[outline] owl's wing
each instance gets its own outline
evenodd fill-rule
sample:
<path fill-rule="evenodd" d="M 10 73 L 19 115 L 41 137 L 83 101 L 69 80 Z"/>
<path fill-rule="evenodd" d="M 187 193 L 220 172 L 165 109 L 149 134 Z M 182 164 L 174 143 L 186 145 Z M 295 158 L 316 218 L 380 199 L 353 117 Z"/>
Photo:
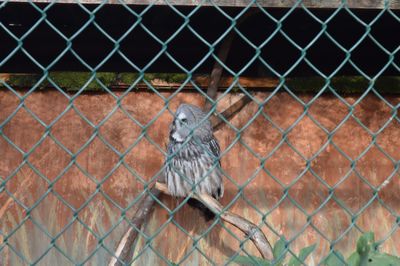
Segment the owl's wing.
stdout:
<path fill-rule="evenodd" d="M 214 137 L 214 136 L 210 138 L 212 139 L 207 140 L 205 144 L 206 144 L 206 146 L 212 154 L 214 156 L 217 158 L 218 158 L 219 166 L 221 166 L 220 155 L 220 147 L 217 141 Z"/>

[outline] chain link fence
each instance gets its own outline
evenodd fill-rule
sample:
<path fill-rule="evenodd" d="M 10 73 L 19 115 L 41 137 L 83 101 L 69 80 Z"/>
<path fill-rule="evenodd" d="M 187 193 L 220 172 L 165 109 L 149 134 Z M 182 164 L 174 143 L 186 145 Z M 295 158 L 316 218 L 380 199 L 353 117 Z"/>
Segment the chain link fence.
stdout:
<path fill-rule="evenodd" d="M 400 105 L 399 48 L 400 6 L 397 1 L 377 1 L 316 3 L 305 1 L 199 1 L 195 3 L 162 1 L 125 2 L 33 1 L 1 1 L 0 6 L 0 31 L 4 47 L 0 59 L 1 82 L 0 99 L 0 265 L 106 265 L 116 255 L 118 242 L 129 227 L 138 232 L 129 263 L 136 265 L 217 265 L 234 264 L 238 255 L 260 256 L 248 236 L 224 223 L 219 217 L 207 223 L 196 210 L 187 207 L 188 197 L 182 201 L 166 196 L 153 195 L 155 210 L 139 229 L 132 221 L 142 201 L 151 192 L 150 187 L 163 170 L 169 124 L 179 104 L 185 102 L 202 107 L 205 102 L 213 103 L 207 117 L 219 121 L 215 134 L 222 148 L 221 157 L 226 192 L 221 201 L 225 209 L 242 216 L 257 225 L 272 243 L 284 238 L 284 249 L 293 257 L 304 247 L 316 244 L 315 250 L 302 265 L 322 265 L 327 257 L 340 252 L 348 255 L 360 233 L 375 231 L 379 250 L 399 255 L 399 183 L 400 135 L 398 110 Z M 214 81 L 213 71 L 219 67 L 226 79 L 217 79 L 218 94 L 214 97 L 205 88 Z M 236 103 L 242 104 L 234 114 L 222 115 Z"/>

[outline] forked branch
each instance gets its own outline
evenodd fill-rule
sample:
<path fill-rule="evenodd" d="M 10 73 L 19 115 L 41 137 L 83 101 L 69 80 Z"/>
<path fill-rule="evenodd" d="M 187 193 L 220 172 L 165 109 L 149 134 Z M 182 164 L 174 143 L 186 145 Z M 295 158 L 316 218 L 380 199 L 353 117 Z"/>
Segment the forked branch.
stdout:
<path fill-rule="evenodd" d="M 224 221 L 238 228 L 239 229 L 252 240 L 264 259 L 273 260 L 272 248 L 269 242 L 262 231 L 258 226 L 244 218 L 236 214 L 223 210 L 224 208 L 218 201 L 211 196 L 206 194 L 201 194 L 193 193 L 191 197 L 196 199 L 200 201 L 209 209 L 216 215 L 220 217 Z M 158 190 L 168 195 L 170 195 L 166 184 L 161 183 L 157 182 L 155 186 Z"/>

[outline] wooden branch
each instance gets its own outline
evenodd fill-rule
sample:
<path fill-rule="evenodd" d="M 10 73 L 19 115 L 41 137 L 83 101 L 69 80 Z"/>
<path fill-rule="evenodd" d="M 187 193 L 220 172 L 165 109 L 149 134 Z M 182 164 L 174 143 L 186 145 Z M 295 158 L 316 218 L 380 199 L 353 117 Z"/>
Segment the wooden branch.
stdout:
<path fill-rule="evenodd" d="M 133 249 L 134 243 L 138 235 L 138 230 L 140 230 L 144 222 L 148 216 L 154 204 L 154 197 L 159 197 L 160 191 L 154 187 L 152 187 L 149 193 L 153 194 L 153 198 L 150 194 L 146 194 L 142 200 L 140 201 L 138 209 L 135 214 L 133 218 L 130 222 L 131 224 L 126 232 L 121 239 L 117 247 L 114 255 L 110 261 L 109 266 L 116 266 L 125 265 L 132 260 Z"/>
<path fill-rule="evenodd" d="M 216 200 L 212 196 L 205 194 L 198 194 L 196 193 L 191 196 L 200 201 L 215 214 L 220 216 L 220 218 L 226 222 L 231 224 L 239 229 L 252 240 L 264 259 L 271 260 L 272 262 L 273 258 L 272 247 L 268 240 L 262 231 L 258 226 L 244 218 L 236 214 L 232 213 L 228 211 L 223 211 L 223 206 Z M 160 191 L 170 196 L 170 194 L 166 185 L 158 182 L 156 182 L 155 187 Z"/>
<path fill-rule="evenodd" d="M 224 111 L 220 114 L 218 115 L 214 115 L 210 118 L 214 131 L 216 131 L 220 129 L 224 124 L 225 126 L 225 121 L 219 116 L 221 116 L 225 118 L 225 120 L 229 121 L 231 119 L 244 108 L 247 104 L 251 102 L 252 100 L 249 96 L 245 95 L 244 96 Z"/>
<path fill-rule="evenodd" d="M 207 90 L 207 96 L 213 100 L 213 101 L 208 100 L 210 99 L 206 99 L 206 101 L 204 109 L 206 112 L 210 111 L 213 105 L 213 102 L 216 99 L 220 80 L 222 75 L 223 70 L 223 66 L 217 61 L 216 61 L 213 68 L 210 79 L 210 83 Z M 234 36 L 233 31 L 231 31 L 226 38 L 221 47 L 219 51 L 217 56 L 221 62 L 225 62 L 231 46 Z"/>
<path fill-rule="evenodd" d="M 210 83 L 208 87 L 207 92 L 208 97 L 213 100 L 206 99 L 204 110 L 205 112 L 209 112 L 211 109 L 217 96 L 217 93 L 222 74 L 223 70 L 223 65 L 220 64 L 220 62 L 225 63 L 231 47 L 233 40 L 235 36 L 235 32 L 233 29 L 227 36 L 221 46 L 218 52 L 217 57 L 220 59 L 215 62 L 210 78 Z M 236 26 L 241 24 L 250 16 L 254 14 L 259 12 L 259 10 L 252 10 L 242 15 L 237 21 Z"/>

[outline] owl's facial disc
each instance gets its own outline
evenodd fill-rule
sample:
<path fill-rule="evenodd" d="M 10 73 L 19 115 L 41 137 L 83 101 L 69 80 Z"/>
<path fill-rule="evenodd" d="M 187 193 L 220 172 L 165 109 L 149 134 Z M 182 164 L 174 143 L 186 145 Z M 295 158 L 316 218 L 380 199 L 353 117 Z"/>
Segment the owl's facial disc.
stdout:
<path fill-rule="evenodd" d="M 172 138 L 177 142 L 184 142 L 186 136 L 184 136 L 187 130 L 188 121 L 186 115 L 183 113 L 179 113 L 175 119 L 174 123 L 175 127 L 174 125 L 175 130 L 172 132 Z"/>

